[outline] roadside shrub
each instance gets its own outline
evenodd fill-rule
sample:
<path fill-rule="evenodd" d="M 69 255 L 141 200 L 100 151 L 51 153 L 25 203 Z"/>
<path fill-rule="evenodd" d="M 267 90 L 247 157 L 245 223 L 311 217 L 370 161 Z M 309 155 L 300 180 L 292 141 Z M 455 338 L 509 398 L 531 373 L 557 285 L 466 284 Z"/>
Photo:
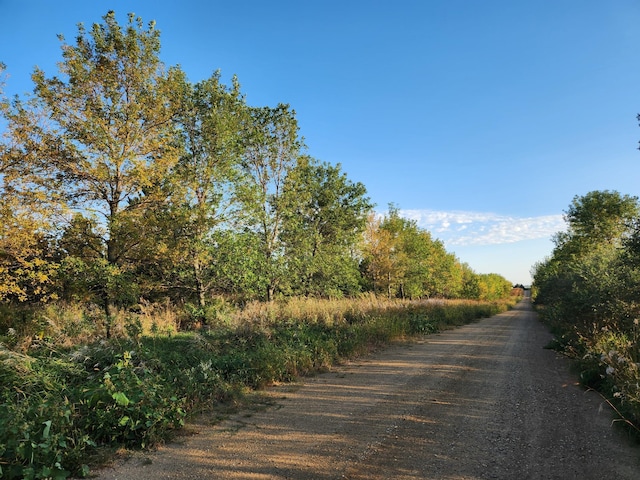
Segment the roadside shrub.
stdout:
<path fill-rule="evenodd" d="M 120 359 L 103 373 L 100 381 L 90 387 L 81 389 L 82 395 L 80 406 L 82 422 L 81 427 L 97 444 L 119 444 L 129 447 L 143 447 L 161 442 L 165 438 L 168 431 L 182 426 L 186 415 L 183 405 L 184 401 L 176 396 L 169 383 L 150 369 L 143 367 L 135 367 L 131 361 L 131 352 L 125 351 Z"/>
<path fill-rule="evenodd" d="M 77 365 L 58 359 L 40 360 L 0 348 L 0 383 L 3 387 L 0 396 L 0 477 L 10 479 L 65 478 L 72 473 L 83 475 L 88 472 L 88 467 L 82 463 L 86 453 L 96 445 L 86 433 L 77 427 L 79 416 L 73 397 L 75 385 L 80 381 L 83 372 Z"/>
<path fill-rule="evenodd" d="M 419 334 L 426 335 L 438 332 L 439 330 L 435 321 L 426 314 L 420 314 L 416 313 L 411 316 L 409 321 L 410 331 Z"/>
<path fill-rule="evenodd" d="M 591 335 L 582 337 L 581 341 L 584 353 L 579 362 L 581 373 L 581 379 L 584 384 L 601 392 L 610 399 L 629 425 L 640 425 L 640 347 L 638 341 L 640 337 L 640 328 L 636 319 L 634 328 L 627 332 L 615 331 L 608 329 L 601 329 Z"/>

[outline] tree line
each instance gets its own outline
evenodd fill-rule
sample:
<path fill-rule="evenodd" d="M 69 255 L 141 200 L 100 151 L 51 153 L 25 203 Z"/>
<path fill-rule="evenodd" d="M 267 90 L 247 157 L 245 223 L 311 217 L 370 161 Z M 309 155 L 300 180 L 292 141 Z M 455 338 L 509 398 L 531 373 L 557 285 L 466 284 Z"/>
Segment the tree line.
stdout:
<path fill-rule="evenodd" d="M 545 306 L 545 315 L 559 321 L 571 322 L 575 335 L 584 335 L 589 332 L 610 329 L 623 331 L 632 329 L 639 314 L 637 296 L 640 278 L 640 205 L 637 197 L 626 195 L 613 191 L 594 191 L 582 196 L 576 196 L 565 213 L 566 231 L 557 233 L 553 239 L 555 247 L 551 255 L 533 267 L 535 303 Z"/>
<path fill-rule="evenodd" d="M 586 385 L 599 389 L 614 403 L 630 423 L 640 426 L 640 329 L 639 324 L 640 312 L 640 204 L 637 197 L 610 191 L 593 191 L 583 196 L 576 196 L 565 213 L 566 231 L 557 233 L 554 238 L 555 248 L 550 256 L 533 267 L 534 282 L 532 287 L 535 303 L 542 317 L 551 327 L 556 336 L 553 346 L 563 350 L 578 360 L 581 370 L 581 379 Z"/>
<path fill-rule="evenodd" d="M 117 308 L 129 308 L 143 298 L 153 302 L 166 298 L 177 304 L 192 304 L 204 311 L 216 295 L 241 302 L 291 296 L 342 297 L 366 291 L 402 298 L 440 297 L 490 299 L 506 295 L 512 286 L 500 275 L 479 275 L 445 250 L 443 245 L 391 206 L 386 216 L 375 215 L 364 185 L 350 180 L 340 167 L 308 156 L 293 108 L 286 104 L 256 107 L 247 104 L 236 76 L 224 85 L 219 71 L 194 84 L 178 66 L 166 67 L 160 60 L 160 34 L 153 21 L 146 25 L 131 13 L 125 26 L 119 24 L 113 11 L 88 29 L 81 24 L 73 44 L 60 37 L 62 54 L 58 74 L 51 77 L 37 67 L 32 74 L 33 94 L 8 99 L 1 95 L 0 110 L 6 126 L 0 148 L 0 300 L 5 306 L 59 300 L 100 304 L 108 325 Z"/>

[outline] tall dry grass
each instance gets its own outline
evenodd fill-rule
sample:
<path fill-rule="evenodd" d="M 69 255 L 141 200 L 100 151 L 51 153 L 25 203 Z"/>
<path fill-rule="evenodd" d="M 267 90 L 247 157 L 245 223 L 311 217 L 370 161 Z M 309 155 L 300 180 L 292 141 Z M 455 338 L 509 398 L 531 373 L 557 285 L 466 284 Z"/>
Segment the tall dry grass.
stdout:
<path fill-rule="evenodd" d="M 392 315 L 424 315 L 430 310 L 432 316 L 438 316 L 439 326 L 433 328 L 442 328 L 447 321 L 445 314 L 441 312 L 436 315 L 436 310 L 444 308 L 458 310 L 462 307 L 474 309 L 489 303 L 469 300 L 446 300 L 442 299 L 412 300 L 391 299 L 371 294 L 364 294 L 356 298 L 328 299 L 295 297 L 271 302 L 251 302 L 241 308 L 219 299 L 209 312 L 213 312 L 208 322 L 193 321 L 193 307 L 179 307 L 168 302 L 152 303 L 143 300 L 133 309 L 116 311 L 111 326 L 112 336 L 116 339 L 138 339 L 151 336 L 170 336 L 182 331 L 203 328 L 208 331 L 219 329 L 223 330 L 269 328 L 278 324 L 297 323 L 322 325 L 327 327 L 361 323 L 376 317 L 388 318 Z M 0 311 L 0 343 L 17 350 L 25 351 L 38 346 L 69 348 L 79 345 L 87 345 L 104 338 L 106 331 L 104 313 L 97 305 L 59 302 L 48 304 L 34 310 L 24 310 L 18 315 L 10 310 Z M 503 309 L 517 300 L 512 297 L 505 300 Z M 450 314 L 451 318 L 466 315 L 459 312 Z"/>
<path fill-rule="evenodd" d="M 476 306 L 491 303 L 502 305 L 506 308 L 516 303 L 517 298 L 511 297 L 499 302 L 483 302 L 474 300 L 454 299 L 434 299 L 414 300 L 390 299 L 385 296 L 377 296 L 373 294 L 367 294 L 355 298 L 327 299 L 296 297 L 270 303 L 258 302 L 249 303 L 242 309 L 235 310 L 229 317 L 232 324 L 236 326 L 245 325 L 261 325 L 266 326 L 281 322 L 302 322 L 311 324 L 318 323 L 326 325 L 337 325 L 345 322 L 352 323 L 362 320 L 373 314 L 385 315 L 390 312 L 400 312 L 404 310 L 448 306 L 452 307 L 461 306 Z"/>

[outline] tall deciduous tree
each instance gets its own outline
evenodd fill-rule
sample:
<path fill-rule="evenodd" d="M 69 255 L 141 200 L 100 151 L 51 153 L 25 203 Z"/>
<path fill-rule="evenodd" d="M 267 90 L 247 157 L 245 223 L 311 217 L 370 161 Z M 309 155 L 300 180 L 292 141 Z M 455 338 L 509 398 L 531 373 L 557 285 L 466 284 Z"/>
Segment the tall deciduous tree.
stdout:
<path fill-rule="evenodd" d="M 462 294 L 463 288 L 463 270 L 459 261 L 453 253 L 447 252 L 442 241 L 437 239 L 432 241 L 430 254 L 427 260 L 429 274 L 424 280 L 424 290 L 426 296 L 433 296 L 449 298 L 457 298 Z"/>
<path fill-rule="evenodd" d="M 594 191 L 582 196 L 575 196 L 565 215 L 567 230 L 556 235 L 555 240 L 556 245 L 551 256 L 535 266 L 533 274 L 537 303 L 550 306 L 545 316 L 554 315 L 556 321 L 580 323 L 576 326 L 583 331 L 596 325 L 600 327 L 606 325 L 614 318 L 619 317 L 619 312 L 628 308 L 621 300 L 622 285 L 636 283 L 631 278 L 623 280 L 622 271 L 631 277 L 635 276 L 633 262 L 626 261 L 633 258 L 634 228 L 640 209 L 638 198 L 609 191 Z"/>
<path fill-rule="evenodd" d="M 556 248 L 556 253 L 579 256 L 597 246 L 619 246 L 632 229 L 633 223 L 640 211 L 640 207 L 637 197 L 622 195 L 618 192 L 612 191 L 592 191 L 583 196 L 575 196 L 564 217 L 567 224 L 567 231 L 557 234 L 555 238 Z"/>
<path fill-rule="evenodd" d="M 46 114 L 49 124 L 42 127 L 29 122 L 20 111 L 28 111 L 22 104 L 15 107 L 17 122 L 32 130 L 31 137 L 37 134 L 41 141 L 27 145 L 50 170 L 48 178 L 60 181 L 70 206 L 82 212 L 92 212 L 98 215 L 103 246 L 102 256 L 105 262 L 107 276 L 118 275 L 126 268 L 127 254 L 144 240 L 136 226 L 147 209 L 162 202 L 166 194 L 161 187 L 167 174 L 177 161 L 180 151 L 176 141 L 175 120 L 181 109 L 180 101 L 185 82 L 183 73 L 177 68 L 165 69 L 159 58 L 160 35 L 152 21 L 145 29 L 142 20 L 130 13 L 126 27 L 119 26 L 113 11 L 103 17 L 103 24 L 94 24 L 88 32 L 80 23 L 75 44 L 69 44 L 61 37 L 63 58 L 59 65 L 59 76 L 48 77 L 39 68 L 33 73 L 36 107 Z M 111 294 L 105 284 L 102 294 L 102 301 L 107 319 L 107 336 L 113 312 Z"/>
<path fill-rule="evenodd" d="M 224 86 L 220 80 L 220 75 L 217 71 L 208 79 L 187 88 L 180 120 L 184 151 L 174 170 L 174 187 L 169 217 L 171 224 L 168 229 L 173 235 L 168 239 L 175 272 L 173 278 L 179 288 L 194 292 L 200 307 L 205 307 L 207 294 L 211 292 L 219 278 L 216 273 L 222 269 L 213 250 L 215 229 L 227 222 L 234 203 L 233 181 L 239 176 L 238 168 L 242 150 L 242 121 L 246 108 L 237 79 L 233 78 L 231 87 Z"/>
<path fill-rule="evenodd" d="M 363 236 L 363 240 L 361 270 L 367 289 L 377 294 L 389 292 L 389 279 L 391 275 L 392 265 L 390 252 L 393 247 L 393 241 L 390 233 L 380 228 L 381 220 L 375 213 L 370 213 L 368 217 L 367 222 Z"/>
<path fill-rule="evenodd" d="M 407 295 L 406 289 L 407 281 L 411 276 L 411 270 L 414 265 L 422 259 L 417 257 L 421 252 L 414 240 L 417 240 L 418 230 L 416 223 L 400 216 L 398 208 L 394 205 L 389 205 L 389 211 L 379 227 L 389 233 L 393 242 L 393 246 L 389 252 L 393 269 L 389 277 L 388 292 L 389 296 L 398 295 L 403 298 Z"/>
<path fill-rule="evenodd" d="M 29 147 L 38 144 L 41 139 L 38 130 L 46 124 L 46 118 L 36 109 L 22 108 L 19 102 L 11 102 L 4 97 L 2 76 L 5 66 L 0 63 L 0 116 L 6 120 L 7 126 L 0 142 L 0 301 L 34 301 L 52 298 L 56 294 L 52 289 L 58 266 L 50 254 L 50 232 L 52 219 L 59 210 L 50 185 L 40 181 L 44 169 L 37 156 L 32 154 Z M 35 129 L 24 128 L 27 120 Z"/>
<path fill-rule="evenodd" d="M 274 108 L 268 107 L 249 108 L 246 120 L 245 141 L 242 163 L 244 180 L 237 190 L 242 205 L 243 219 L 246 226 L 258 235 L 260 244 L 259 259 L 260 270 L 258 276 L 263 279 L 265 298 L 269 301 L 273 300 L 276 290 L 283 287 L 284 271 L 283 245 L 281 235 L 283 225 L 285 204 L 282 200 L 285 181 L 288 175 L 297 164 L 301 151 L 302 145 L 295 113 L 288 105 L 281 104 Z"/>
<path fill-rule="evenodd" d="M 283 198 L 283 226 L 282 237 L 285 247 L 287 263 L 294 293 L 306 295 L 336 295 L 355 293 L 360 287 L 357 250 L 372 205 L 366 195 L 366 188 L 360 183 L 352 183 L 341 170 L 340 165 L 334 166 L 325 163 L 319 164 L 313 158 L 302 157 L 298 165 L 287 176 Z"/>

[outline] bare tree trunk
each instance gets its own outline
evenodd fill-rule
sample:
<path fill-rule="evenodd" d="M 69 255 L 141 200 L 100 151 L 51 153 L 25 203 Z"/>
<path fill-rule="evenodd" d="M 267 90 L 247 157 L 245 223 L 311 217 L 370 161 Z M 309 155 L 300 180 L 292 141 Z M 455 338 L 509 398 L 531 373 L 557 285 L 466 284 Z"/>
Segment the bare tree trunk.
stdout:
<path fill-rule="evenodd" d="M 202 267 L 200 263 L 199 259 L 195 258 L 193 265 L 196 287 L 196 291 L 198 299 L 199 306 L 203 309 L 206 305 L 206 293 L 202 276 Z"/>
<path fill-rule="evenodd" d="M 102 296 L 103 306 L 105 317 L 105 331 L 107 339 L 111 338 L 112 332 L 112 324 L 113 326 L 115 308 L 114 307 L 112 295 L 110 291 L 109 280 L 108 276 L 112 273 L 107 272 L 104 281 Z M 114 242 L 112 238 L 107 239 L 107 261 L 109 266 L 117 264 L 117 257 L 115 251 Z"/>
<path fill-rule="evenodd" d="M 105 314 L 105 328 L 106 338 L 110 339 L 112 334 L 111 329 L 113 323 L 114 313 L 114 309 L 106 285 L 102 296 L 103 304 L 103 310 Z"/>

